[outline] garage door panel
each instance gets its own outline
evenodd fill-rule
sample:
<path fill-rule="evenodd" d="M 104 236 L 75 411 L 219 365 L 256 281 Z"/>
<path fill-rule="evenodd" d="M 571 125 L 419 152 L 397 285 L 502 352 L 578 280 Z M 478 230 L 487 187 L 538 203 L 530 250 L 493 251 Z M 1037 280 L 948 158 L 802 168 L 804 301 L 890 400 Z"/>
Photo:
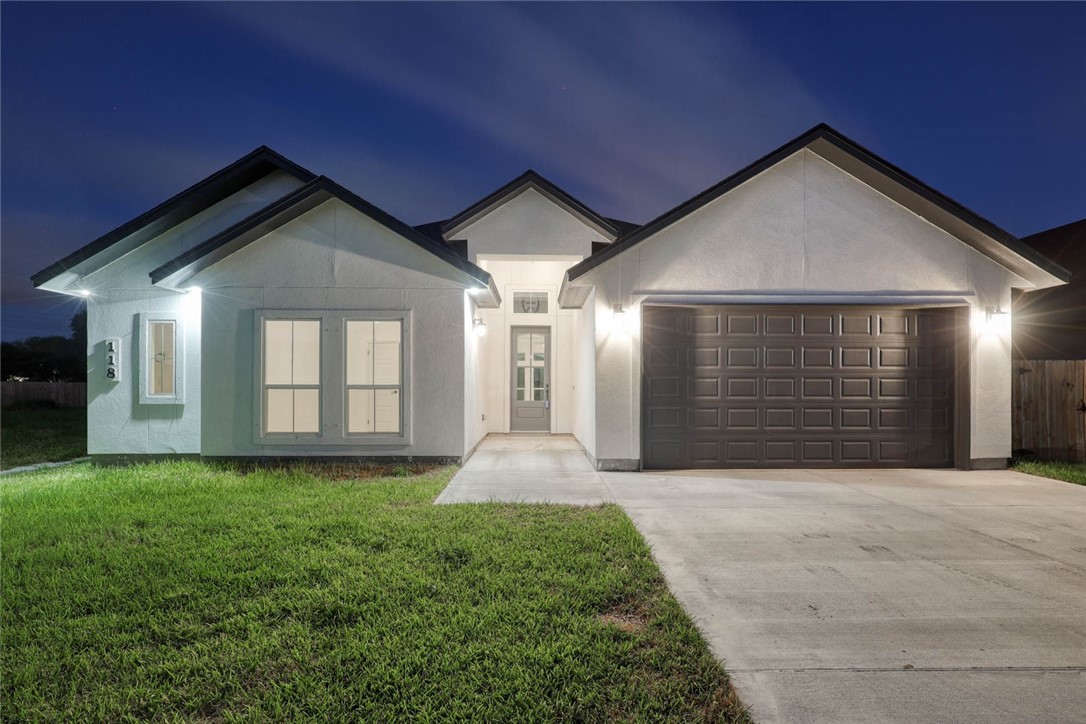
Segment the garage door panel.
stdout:
<path fill-rule="evenodd" d="M 947 466 L 953 462 L 953 425 L 954 325 L 951 315 L 941 311 L 861 308 L 644 307 L 645 379 L 643 404 L 645 467 L 853 466 Z"/>
<path fill-rule="evenodd" d="M 834 315 L 830 313 L 817 313 L 815 314 L 805 314 L 801 315 L 802 324 L 801 325 L 802 335 L 805 337 L 816 337 L 821 336 L 832 337 L 835 332 Z"/>

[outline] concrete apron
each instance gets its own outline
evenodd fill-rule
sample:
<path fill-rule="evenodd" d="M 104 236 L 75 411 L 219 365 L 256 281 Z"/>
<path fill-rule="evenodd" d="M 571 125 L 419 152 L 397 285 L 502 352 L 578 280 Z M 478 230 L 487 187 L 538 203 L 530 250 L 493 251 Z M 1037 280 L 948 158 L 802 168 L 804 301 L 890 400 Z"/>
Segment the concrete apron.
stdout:
<path fill-rule="evenodd" d="M 742 699 L 758 722 L 960 722 L 1083 721 L 1086 710 L 1086 488 L 1006 471 L 896 470 L 812 470 L 596 474 L 581 466 L 576 456 L 547 456 L 544 449 L 484 456 L 480 472 L 499 473 L 484 479 L 458 474 L 437 502 L 484 500 L 543 500 L 581 504 L 612 500 L 623 506 L 647 540 L 671 588 L 731 674 Z M 554 473 L 532 467 L 536 462 L 550 466 Z"/>

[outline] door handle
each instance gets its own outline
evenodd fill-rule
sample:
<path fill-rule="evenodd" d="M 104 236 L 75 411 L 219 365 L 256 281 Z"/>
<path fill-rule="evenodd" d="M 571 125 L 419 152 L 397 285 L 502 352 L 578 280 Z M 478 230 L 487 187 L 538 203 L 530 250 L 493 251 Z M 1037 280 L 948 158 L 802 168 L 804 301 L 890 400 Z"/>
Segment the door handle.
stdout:
<path fill-rule="evenodd" d="M 545 383 L 545 409 L 549 409 L 550 405 L 550 387 L 549 383 Z"/>

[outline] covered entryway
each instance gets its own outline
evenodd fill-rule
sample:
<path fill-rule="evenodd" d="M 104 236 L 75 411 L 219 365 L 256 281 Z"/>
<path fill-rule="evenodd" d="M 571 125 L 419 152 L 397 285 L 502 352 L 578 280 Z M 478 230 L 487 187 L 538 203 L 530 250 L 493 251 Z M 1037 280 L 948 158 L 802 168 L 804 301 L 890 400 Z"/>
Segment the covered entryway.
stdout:
<path fill-rule="evenodd" d="M 955 379 L 959 365 L 957 310 L 884 307 L 776 306 L 643 306 L 642 454 L 644 468 L 809 467 L 944 467 L 954 465 Z"/>

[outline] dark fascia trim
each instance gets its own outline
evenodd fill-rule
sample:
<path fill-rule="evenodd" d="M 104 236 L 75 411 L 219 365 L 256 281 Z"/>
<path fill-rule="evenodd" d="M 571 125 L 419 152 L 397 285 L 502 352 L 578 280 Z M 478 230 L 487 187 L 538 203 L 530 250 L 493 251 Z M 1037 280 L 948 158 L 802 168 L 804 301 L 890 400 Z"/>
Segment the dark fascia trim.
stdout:
<path fill-rule="evenodd" d="M 441 227 L 442 235 L 446 237 L 480 218 L 506 198 L 518 194 L 527 187 L 533 187 L 559 204 L 568 208 L 615 239 L 619 234 L 619 228 L 614 222 L 598 213 L 533 170 L 530 169 L 479 201 L 471 205 L 448 220 Z"/>
<path fill-rule="evenodd" d="M 177 286 L 198 272 L 244 247 L 328 200 L 336 198 L 389 229 L 445 261 L 466 274 L 496 295 L 496 289 L 490 274 L 462 257 L 444 245 L 438 243 L 326 177 L 320 176 L 232 226 L 150 272 L 151 283 Z"/>
<path fill-rule="evenodd" d="M 276 170 L 284 171 L 304 182 L 310 182 L 316 175 L 266 146 L 260 146 L 253 151 L 130 221 L 120 226 L 33 275 L 30 280 L 36 287 L 86 261 L 143 230 L 140 235 L 126 252 L 138 247 L 184 220 L 206 209 Z"/>
<path fill-rule="evenodd" d="M 1069 272 L 1037 252 L 1009 233 L 846 137 L 823 122 L 728 177 L 668 211 L 569 269 L 566 278 L 571 281 L 585 274 L 608 260 L 708 204 L 793 154 L 819 140 L 824 140 L 858 160 L 992 238 L 1049 274 L 1066 282 L 1070 277 Z"/>

